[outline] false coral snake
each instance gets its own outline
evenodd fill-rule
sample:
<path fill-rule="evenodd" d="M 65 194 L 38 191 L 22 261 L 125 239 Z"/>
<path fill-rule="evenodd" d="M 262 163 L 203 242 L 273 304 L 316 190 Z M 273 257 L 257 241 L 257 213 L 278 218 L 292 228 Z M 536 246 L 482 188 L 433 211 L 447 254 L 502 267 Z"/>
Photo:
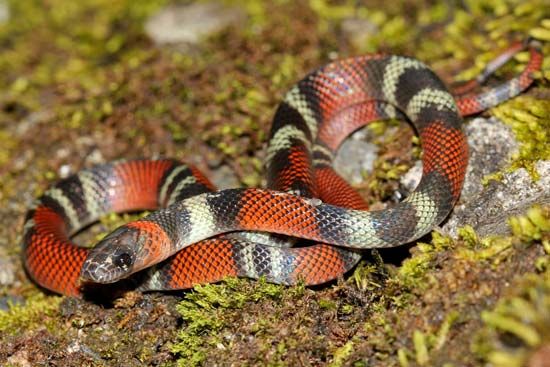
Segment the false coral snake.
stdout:
<path fill-rule="evenodd" d="M 186 288 L 198 283 L 217 281 L 226 276 L 264 277 L 276 283 L 291 284 L 302 278 L 306 284 L 319 284 L 335 278 L 355 265 L 360 258 L 360 253 L 349 250 L 395 246 L 412 241 L 427 233 L 446 217 L 459 197 L 467 165 L 467 144 L 461 129 L 462 117 L 482 111 L 518 94 L 531 84 L 533 71 L 540 69 L 542 56 L 536 47 L 529 46 L 531 58 L 523 72 L 516 77 L 481 94 L 455 99 L 435 74 L 419 61 L 408 57 L 377 55 L 358 57 L 333 62 L 309 74 L 288 92 L 276 112 L 270 135 L 266 161 L 269 189 L 234 189 L 219 191 L 195 168 L 169 159 L 124 161 L 95 166 L 61 181 L 44 193 L 27 215 L 23 243 L 24 262 L 29 275 L 42 287 L 67 295 L 81 295 L 81 280 L 109 283 L 156 264 L 140 276 L 139 290 L 165 290 Z M 372 121 L 390 118 L 410 119 L 420 136 L 423 153 L 423 176 L 416 190 L 401 203 L 381 211 L 369 211 L 360 196 L 331 169 L 331 162 L 336 150 L 348 134 Z M 73 234 L 108 212 L 163 208 L 137 221 L 124 225 L 106 237 L 91 251 L 76 246 L 70 239 Z M 313 240 L 320 243 L 308 247 L 288 248 L 277 244 L 252 242 L 245 236 L 222 234 L 230 231 L 266 231 Z M 482 73 L 483 79 L 522 46 L 513 46 Z"/>

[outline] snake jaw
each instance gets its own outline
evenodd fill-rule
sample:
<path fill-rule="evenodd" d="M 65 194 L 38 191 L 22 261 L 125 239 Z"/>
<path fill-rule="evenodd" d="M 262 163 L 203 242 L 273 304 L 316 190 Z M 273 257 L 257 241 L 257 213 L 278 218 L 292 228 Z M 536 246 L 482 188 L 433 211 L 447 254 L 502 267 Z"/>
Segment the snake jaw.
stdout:
<path fill-rule="evenodd" d="M 82 267 L 80 278 L 81 282 L 90 282 L 106 284 L 115 282 L 128 276 L 134 272 L 136 253 L 141 242 L 139 239 L 139 231 L 124 226 L 117 229 L 108 235 L 95 246 L 94 250 L 89 253 Z"/>

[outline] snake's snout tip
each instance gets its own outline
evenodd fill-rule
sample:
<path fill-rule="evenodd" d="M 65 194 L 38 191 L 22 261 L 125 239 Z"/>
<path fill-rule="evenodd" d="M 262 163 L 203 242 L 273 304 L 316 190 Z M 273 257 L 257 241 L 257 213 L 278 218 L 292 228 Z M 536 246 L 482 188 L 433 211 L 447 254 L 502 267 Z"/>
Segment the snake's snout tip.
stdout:
<path fill-rule="evenodd" d="M 97 263 L 91 263 L 87 261 L 86 261 L 83 266 L 80 273 L 79 279 L 81 283 L 101 283 L 101 278 L 97 276 Z"/>
<path fill-rule="evenodd" d="M 90 264 L 83 266 L 80 275 L 79 279 L 81 283 L 99 283 L 103 284 L 112 283 L 118 279 L 112 273 L 112 272 L 107 269 L 102 268 L 99 264 L 96 263 L 91 265 Z"/>
<path fill-rule="evenodd" d="M 135 254 L 135 245 L 137 241 L 136 237 L 138 232 L 123 226 L 117 229 L 108 235 L 95 246 L 88 254 L 82 266 L 80 276 L 81 282 L 95 283 L 99 283 L 103 284 L 112 283 L 127 277 L 132 274 L 134 270 Z"/>
<path fill-rule="evenodd" d="M 79 279 L 80 283 L 88 283 L 95 282 L 95 278 L 93 272 L 88 266 L 84 267 L 83 267 L 79 276 Z"/>
<path fill-rule="evenodd" d="M 84 262 L 81 269 L 79 280 L 84 283 L 110 283 L 114 281 L 115 273 L 109 256 L 102 252 L 97 253 L 90 253 Z"/>

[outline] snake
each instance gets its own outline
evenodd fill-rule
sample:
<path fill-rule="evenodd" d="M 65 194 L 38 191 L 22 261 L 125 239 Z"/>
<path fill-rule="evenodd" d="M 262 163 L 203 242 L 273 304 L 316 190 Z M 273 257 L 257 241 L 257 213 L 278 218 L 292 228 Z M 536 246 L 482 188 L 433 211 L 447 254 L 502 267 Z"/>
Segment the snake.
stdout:
<path fill-rule="evenodd" d="M 228 276 L 263 277 L 273 283 L 317 285 L 335 279 L 354 267 L 361 258 L 361 250 L 399 246 L 424 236 L 446 218 L 459 198 L 468 163 L 468 146 L 462 129 L 463 117 L 481 112 L 521 93 L 534 81 L 533 73 L 541 68 L 542 54 L 537 44 L 524 42 L 515 45 L 488 65 L 474 84 L 481 82 L 519 50 L 528 49 L 531 57 L 522 72 L 506 81 L 477 94 L 471 93 L 472 84 L 464 86 L 460 96 L 454 96 L 434 72 L 419 60 L 405 56 L 374 54 L 333 61 L 308 74 L 288 91 L 276 110 L 269 136 L 266 155 L 267 188 L 238 188 L 219 190 L 194 166 L 165 158 L 114 161 L 85 169 L 56 183 L 37 199 L 27 213 L 23 230 L 22 257 L 27 274 L 40 286 L 55 293 L 78 297 L 85 294 L 87 284 L 112 283 L 127 278 L 136 278 L 136 289 L 141 291 L 185 289 L 201 283 L 218 281 Z M 338 148 L 349 134 L 373 121 L 393 118 L 410 121 L 419 136 L 422 150 L 422 176 L 415 190 L 402 201 L 381 210 L 371 210 L 358 193 L 332 169 L 332 162 Z M 124 224 L 106 236 L 92 249 L 80 247 L 72 240 L 73 236 L 108 213 L 155 209 L 141 219 Z M 294 246 L 288 240 L 278 240 L 277 234 L 301 239 L 310 245 Z"/>

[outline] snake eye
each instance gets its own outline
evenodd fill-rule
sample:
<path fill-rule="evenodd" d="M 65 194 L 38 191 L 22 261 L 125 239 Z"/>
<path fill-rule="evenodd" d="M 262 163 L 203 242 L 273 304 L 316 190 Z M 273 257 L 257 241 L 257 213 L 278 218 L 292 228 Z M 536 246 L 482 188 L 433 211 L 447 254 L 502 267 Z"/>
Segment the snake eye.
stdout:
<path fill-rule="evenodd" d="M 127 269 L 128 268 L 133 264 L 133 260 L 132 256 L 128 253 L 121 253 L 115 257 L 114 262 L 115 265 L 121 268 Z"/>

